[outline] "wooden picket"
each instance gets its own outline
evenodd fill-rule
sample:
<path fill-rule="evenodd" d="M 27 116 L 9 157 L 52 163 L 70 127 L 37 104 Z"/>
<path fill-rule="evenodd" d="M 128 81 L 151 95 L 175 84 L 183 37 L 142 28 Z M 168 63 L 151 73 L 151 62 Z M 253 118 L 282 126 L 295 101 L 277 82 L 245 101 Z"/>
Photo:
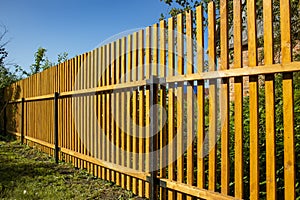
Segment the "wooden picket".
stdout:
<path fill-rule="evenodd" d="M 295 120 L 293 73 L 300 70 L 300 63 L 292 60 L 291 13 L 289 0 L 280 0 L 280 14 L 281 38 L 281 58 L 276 65 L 274 61 L 273 0 L 263 0 L 263 50 L 258 48 L 257 19 L 257 6 L 255 0 L 247 0 L 247 11 L 242 11 L 243 0 L 222 0 L 218 11 L 214 2 L 207 3 L 207 14 L 201 5 L 193 11 L 187 11 L 109 43 L 15 83 L 5 89 L 5 101 L 9 102 L 1 115 L 1 126 L 5 123 L 4 130 L 21 138 L 24 143 L 37 148 L 54 157 L 57 151 L 59 160 L 72 163 L 76 167 L 84 169 L 98 177 L 115 183 L 139 196 L 155 199 L 258 199 L 262 198 L 275 199 L 283 196 L 287 199 L 296 199 L 299 189 L 297 171 L 296 149 L 295 126 L 299 126 Z M 282 74 L 283 122 L 283 130 L 284 152 L 282 166 L 278 166 L 276 155 L 277 142 L 275 125 L 277 120 L 276 105 L 275 80 L 277 74 Z M 265 125 L 265 136 L 260 132 L 259 93 L 260 88 L 264 88 Z M 249 106 L 249 133 L 245 131 L 245 106 Z M 278 184 L 278 167 L 282 168 L 284 183 L 284 188 Z M 247 50 L 244 49 L 243 38 L 244 25 L 247 21 Z M 161 108 L 154 117 L 151 109 L 156 100 Z M 263 65 L 258 63 L 259 50 L 264 55 Z M 261 170 L 263 156 L 266 171 Z M 246 51 L 248 61 L 247 65 L 243 55 Z M 159 130 L 152 129 L 157 121 Z M 265 155 L 259 151 L 265 147 Z M 244 159 L 247 151 L 250 159 Z M 207 30 L 203 27 L 207 19 Z M 245 97 L 249 98 L 249 103 L 245 103 Z M 230 25 L 230 15 L 234 17 Z M 220 23 L 220 31 L 215 30 Z M 279 197 L 279 189 L 284 192 Z M 234 37 L 229 39 L 231 31 Z M 156 131 L 157 136 L 151 136 Z M 249 83 L 244 82 L 248 77 Z M 150 152 L 158 148 L 157 152 Z"/>

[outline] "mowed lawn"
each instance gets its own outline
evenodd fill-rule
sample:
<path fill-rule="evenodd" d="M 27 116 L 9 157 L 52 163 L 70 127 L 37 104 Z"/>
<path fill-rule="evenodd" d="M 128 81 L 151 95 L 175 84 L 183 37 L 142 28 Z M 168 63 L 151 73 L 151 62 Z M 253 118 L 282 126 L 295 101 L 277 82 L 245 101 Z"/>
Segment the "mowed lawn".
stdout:
<path fill-rule="evenodd" d="M 34 149 L 21 144 L 17 141 L 9 140 L 0 135 L 0 199 L 14 199 L 21 200 L 26 199 L 30 200 L 39 199 L 107 199 L 138 199 L 129 191 L 127 191 L 113 184 L 113 183 L 101 180 L 85 172 L 87 171 L 75 169 L 72 165 L 64 163 L 55 164 L 54 159 L 45 154 Z"/>

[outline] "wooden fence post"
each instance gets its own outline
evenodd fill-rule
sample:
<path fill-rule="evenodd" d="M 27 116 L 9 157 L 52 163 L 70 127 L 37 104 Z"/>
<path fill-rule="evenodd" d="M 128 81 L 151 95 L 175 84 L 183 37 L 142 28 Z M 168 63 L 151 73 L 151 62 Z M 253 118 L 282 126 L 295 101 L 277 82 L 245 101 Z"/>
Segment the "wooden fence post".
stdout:
<path fill-rule="evenodd" d="M 150 127 L 150 147 L 149 151 L 150 171 L 150 180 L 149 178 L 150 186 L 150 200 L 153 200 L 158 198 L 157 175 L 157 165 L 158 161 L 157 160 L 158 156 L 157 151 L 157 142 L 158 118 L 158 113 L 156 108 L 155 110 L 153 106 L 157 104 L 158 100 L 158 95 L 157 97 L 158 91 L 158 85 L 161 79 L 157 77 L 152 75 L 147 81 L 147 85 L 151 86 L 150 87 L 150 108 L 152 107 L 151 111 L 150 112 L 150 120 L 151 118 Z"/>
<path fill-rule="evenodd" d="M 59 156 L 59 152 L 58 139 L 58 103 L 59 93 L 57 92 L 55 92 L 54 99 L 54 134 L 55 150 L 55 161 L 58 165 Z"/>
<path fill-rule="evenodd" d="M 20 141 L 21 139 L 21 144 L 24 144 L 24 108 L 25 98 L 22 98 L 21 105 L 21 136 Z"/>

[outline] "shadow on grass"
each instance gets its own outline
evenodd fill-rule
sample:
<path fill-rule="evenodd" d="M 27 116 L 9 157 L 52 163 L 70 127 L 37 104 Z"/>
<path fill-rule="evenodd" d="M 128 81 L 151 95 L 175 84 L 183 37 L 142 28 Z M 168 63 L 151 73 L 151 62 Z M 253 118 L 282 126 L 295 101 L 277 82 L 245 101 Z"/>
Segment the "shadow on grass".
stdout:
<path fill-rule="evenodd" d="M 0 131 L 0 141 L 9 142 L 16 141 L 17 140 L 16 136 L 15 136 L 11 134 L 3 134 L 5 133 Z"/>
<path fill-rule="evenodd" d="M 37 150 L 20 144 L 18 140 L 10 137 L 2 136 L 0 140 L 0 199 L 10 199 L 35 200 L 44 199 L 98 199 L 113 200 L 140 199 L 133 196 L 132 192 L 121 189 L 111 182 L 104 181 L 89 174 L 84 170 L 77 170 L 69 164 L 63 163 L 55 164 L 54 159 L 48 156 L 48 155 Z"/>
<path fill-rule="evenodd" d="M 33 159 L 28 159 L 17 154 L 28 154 L 28 150 L 24 152 L 24 146 L 16 144 L 18 142 L 6 143 L 9 141 L 13 141 L 12 138 L 7 138 L 6 136 L 5 141 L 1 137 L 2 142 L 0 144 L 0 194 L 6 189 L 11 189 L 21 182 L 26 182 L 26 180 L 31 180 L 37 177 L 51 175 L 55 174 L 56 164 L 48 161 L 46 162 L 37 162 L 33 155 Z M 28 157 L 28 155 L 25 156 Z"/>

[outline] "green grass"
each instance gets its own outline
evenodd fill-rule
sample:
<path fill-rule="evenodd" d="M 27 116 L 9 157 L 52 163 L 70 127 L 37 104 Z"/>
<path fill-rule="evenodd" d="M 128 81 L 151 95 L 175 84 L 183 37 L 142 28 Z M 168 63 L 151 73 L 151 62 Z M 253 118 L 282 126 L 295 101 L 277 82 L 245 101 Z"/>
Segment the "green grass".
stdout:
<path fill-rule="evenodd" d="M 69 164 L 63 163 L 55 164 L 54 159 L 43 153 L 37 150 L 24 145 L 20 145 L 18 141 L 7 140 L 0 136 L 0 199 L 28 199 L 32 200 L 37 199 L 105 199 L 136 199 L 132 193 L 114 185 L 114 183 L 101 180 L 89 174 L 85 171 L 76 169 Z"/>

